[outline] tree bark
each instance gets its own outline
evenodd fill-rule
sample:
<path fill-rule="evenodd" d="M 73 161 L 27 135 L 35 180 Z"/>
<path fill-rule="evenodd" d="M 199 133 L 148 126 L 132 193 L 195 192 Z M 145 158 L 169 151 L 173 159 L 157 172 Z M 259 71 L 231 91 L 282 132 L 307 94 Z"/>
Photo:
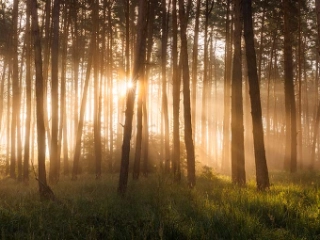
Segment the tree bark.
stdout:
<path fill-rule="evenodd" d="M 183 72 L 183 96 L 184 116 L 185 126 L 184 131 L 185 143 L 187 155 L 187 170 L 188 184 L 190 188 L 194 187 L 196 183 L 195 168 L 195 160 L 194 143 L 192 137 L 191 109 L 190 100 L 190 76 L 188 62 L 187 35 L 186 37 L 187 21 L 187 16 L 185 12 L 184 2 L 183 0 L 179 0 L 179 13 L 180 25 L 181 31 L 180 29 L 181 45 L 181 60 Z"/>
<path fill-rule="evenodd" d="M 45 151 L 46 147 L 45 136 L 44 111 L 43 105 L 44 99 L 44 87 L 42 71 L 41 41 L 39 29 L 37 7 L 37 0 L 31 0 L 32 24 L 33 39 L 34 49 L 35 67 L 36 77 L 36 96 L 37 130 L 38 152 L 38 171 L 39 193 L 42 198 L 52 198 L 54 197 L 53 193 L 47 184 L 46 176 L 45 161 Z"/>
<path fill-rule="evenodd" d="M 124 133 L 122 147 L 120 172 L 118 188 L 118 192 L 120 195 L 124 195 L 126 191 L 127 187 L 129 165 L 130 145 L 132 133 L 132 122 L 133 118 L 134 108 L 135 93 L 137 80 L 138 80 L 143 69 L 143 62 L 145 58 L 146 39 L 147 25 L 147 2 L 143 0 L 139 0 L 139 10 L 137 27 L 138 29 L 137 35 L 137 39 L 135 51 L 135 58 L 132 77 L 133 75 L 132 81 L 133 87 L 128 90 L 127 95 L 126 103 L 125 118 Z"/>
<path fill-rule="evenodd" d="M 180 68 L 178 65 L 178 52 L 177 47 L 178 39 L 177 12 L 176 6 L 177 4 L 177 0 L 172 0 L 172 31 L 173 35 L 172 44 L 172 79 L 173 85 L 172 89 L 173 107 L 173 171 L 174 177 L 176 181 L 181 181 L 180 158 L 180 124 L 179 120 L 180 104 L 180 92 L 181 80 L 180 75 L 178 72 Z"/>
<path fill-rule="evenodd" d="M 292 37 L 291 25 L 291 21 L 292 15 L 290 11 L 290 4 L 291 4 L 289 0 L 283 0 L 284 26 L 284 76 L 285 94 L 286 128 L 286 134 L 285 165 L 285 169 L 290 171 L 292 173 L 297 171 L 297 142 L 296 119 L 296 108 L 294 92 L 293 75 L 293 58 L 291 37 Z"/>
<path fill-rule="evenodd" d="M 51 111 L 52 115 L 51 136 L 50 165 L 49 179 L 51 183 L 56 183 L 59 178 L 59 168 L 60 158 L 58 148 L 58 129 L 59 115 L 58 82 L 59 82 L 58 78 L 59 66 L 58 68 L 59 60 L 59 26 L 60 4 L 60 0 L 54 0 L 54 3 L 52 17 L 53 18 L 52 22 L 53 26 L 52 27 L 53 32 L 51 52 L 52 59 L 51 60 Z"/>
<path fill-rule="evenodd" d="M 243 0 L 243 7 L 244 29 L 245 46 L 246 52 L 247 65 L 249 84 L 249 90 L 252 113 L 253 133 L 254 149 L 256 169 L 256 176 L 257 188 L 260 190 L 264 190 L 270 187 L 269 180 L 268 171 L 265 150 L 264 141 L 264 137 L 262 121 L 262 114 L 260 92 L 258 75 L 257 70 L 257 66 L 256 55 L 254 45 L 254 39 L 252 17 L 252 4 L 251 0 Z"/>
<path fill-rule="evenodd" d="M 235 22 L 234 33 L 234 50 L 233 61 L 232 84 L 232 103 L 231 126 L 231 153 L 232 179 L 233 183 L 237 184 L 241 186 L 246 184 L 245 164 L 244 143 L 244 135 L 243 112 L 242 82 L 242 67 L 241 44 L 242 26 L 243 20 L 241 10 L 242 6 L 240 0 L 234 0 L 234 18 Z"/>

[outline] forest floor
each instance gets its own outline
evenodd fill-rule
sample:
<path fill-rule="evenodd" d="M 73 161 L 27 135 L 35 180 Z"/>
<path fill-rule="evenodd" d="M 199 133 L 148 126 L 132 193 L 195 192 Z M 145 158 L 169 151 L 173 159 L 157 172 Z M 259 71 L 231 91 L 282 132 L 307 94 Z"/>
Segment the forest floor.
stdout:
<path fill-rule="evenodd" d="M 254 180 L 248 182 L 247 187 L 241 188 L 232 185 L 229 178 L 214 175 L 210 172 L 206 171 L 198 177 L 196 188 L 188 189 L 185 182 L 178 184 L 172 181 L 171 177 L 165 177 L 154 174 L 147 178 L 142 177 L 137 183 L 130 180 L 126 196 L 122 198 L 117 193 L 118 175 L 107 175 L 96 181 L 93 175 L 81 176 L 77 181 L 73 181 L 68 178 L 62 178 L 58 184 L 51 187 L 59 201 L 41 201 L 38 194 L 37 184 L 36 180 L 31 180 L 28 186 L 13 179 L 5 178 L 0 180 L 0 239 L 180 239 L 278 239 L 320 239 L 320 174 L 298 174 L 292 175 L 281 173 L 270 174 L 272 185 L 269 191 L 261 192 L 256 191 Z"/>

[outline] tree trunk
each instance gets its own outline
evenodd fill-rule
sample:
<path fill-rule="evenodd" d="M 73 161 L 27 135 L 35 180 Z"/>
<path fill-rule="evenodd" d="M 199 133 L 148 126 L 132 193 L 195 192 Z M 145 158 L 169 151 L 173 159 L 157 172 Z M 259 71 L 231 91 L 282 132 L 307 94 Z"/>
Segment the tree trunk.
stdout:
<path fill-rule="evenodd" d="M 254 41 L 253 27 L 252 18 L 252 11 L 251 0 L 243 0 L 243 7 L 244 29 L 244 34 L 246 50 L 247 68 L 248 72 L 249 86 L 250 99 L 252 112 L 253 134 L 254 147 L 256 170 L 256 177 L 257 187 L 260 191 L 269 188 L 269 180 L 268 171 L 265 152 L 264 139 L 263 127 L 262 122 L 262 114 L 260 92 L 258 75 L 257 71 L 256 52 L 255 54 Z"/>
<path fill-rule="evenodd" d="M 290 4 L 291 4 L 289 0 L 283 0 L 284 26 L 284 76 L 285 94 L 286 128 L 286 136 L 285 165 L 285 169 L 290 171 L 291 173 L 296 172 L 297 168 L 297 142 L 296 119 L 296 108 L 294 92 L 293 75 L 293 58 L 291 36 L 292 38 L 291 23 L 291 18 L 293 17 L 290 11 Z"/>
<path fill-rule="evenodd" d="M 134 65 L 133 69 L 132 80 L 133 87 L 128 90 L 127 94 L 125 116 L 124 135 L 123 137 L 122 150 L 120 172 L 118 190 L 119 195 L 124 195 L 126 191 L 128 179 L 129 161 L 130 149 L 130 145 L 132 133 L 132 124 L 134 108 L 135 92 L 136 88 L 136 84 L 140 74 L 143 69 L 143 62 L 145 58 L 146 33 L 147 31 L 147 2 L 143 0 L 139 0 L 139 9 L 137 30 L 138 28 L 137 37 L 136 48 Z"/>
<path fill-rule="evenodd" d="M 73 161 L 72 179 L 76 180 L 79 170 L 79 163 L 81 151 L 81 142 L 83 130 L 85 112 L 86 110 L 86 106 L 88 93 L 90 78 L 90 74 L 92 66 L 94 47 L 94 42 L 95 40 L 93 32 L 92 35 L 90 46 L 88 61 L 86 74 L 83 93 L 80 109 L 79 121 L 77 125 L 76 141 L 75 146 Z"/>
<path fill-rule="evenodd" d="M 177 0 L 173 0 L 172 3 L 173 7 L 172 8 L 172 31 L 173 35 L 172 46 L 172 79 L 173 85 L 172 89 L 173 107 L 173 171 L 174 177 L 176 181 L 181 181 L 180 158 L 180 124 L 179 120 L 180 104 L 180 92 L 181 80 L 180 75 L 178 72 L 180 68 L 178 65 L 178 55 L 177 44 L 178 40 L 177 38 L 178 34 L 177 17 L 177 11 L 176 7 L 177 3 Z"/>
<path fill-rule="evenodd" d="M 99 64 L 98 58 L 95 58 L 94 63 L 94 100 L 94 143 L 95 161 L 96 169 L 95 167 L 96 175 L 96 179 L 100 179 L 101 177 L 102 150 L 101 135 L 101 119 L 100 115 L 101 111 L 100 98 L 100 91 L 101 85 L 99 76 L 98 72 Z M 99 1 L 95 0 L 93 3 L 93 46 L 94 56 L 99 56 L 98 48 L 99 50 L 99 18 L 98 14 L 99 8 Z"/>
<path fill-rule="evenodd" d="M 242 86 L 242 65 L 241 46 L 242 24 L 243 20 L 241 10 L 241 0 L 234 0 L 234 18 L 235 22 L 234 37 L 234 47 L 232 81 L 232 101 L 231 128 L 231 153 L 232 179 L 233 183 L 240 185 L 245 185 L 246 181 L 245 166 L 244 141 L 243 107 Z"/>
<path fill-rule="evenodd" d="M 192 60 L 192 123 L 194 127 L 193 130 L 193 138 L 195 141 L 196 131 L 196 115 L 197 117 L 196 110 L 196 98 L 197 94 L 198 70 L 198 46 L 199 32 L 200 12 L 200 5 L 201 1 L 197 0 L 196 3 L 196 13 L 195 20 L 194 39 L 193 43 Z"/>
<path fill-rule="evenodd" d="M 223 150 L 222 156 L 223 154 L 222 163 L 222 171 L 225 172 L 229 171 L 230 163 L 230 126 L 230 99 L 231 69 L 231 60 L 232 48 L 231 43 L 232 43 L 231 39 L 232 39 L 230 32 L 231 27 L 230 26 L 232 21 L 230 19 L 230 0 L 227 0 L 227 6 L 226 27 L 226 31 L 225 58 L 224 81 L 224 111 L 223 116 L 224 114 L 223 121 L 223 147 L 222 152 Z"/>
<path fill-rule="evenodd" d="M 185 143 L 187 155 L 187 170 L 188 184 L 190 188 L 194 187 L 196 183 L 195 168 L 195 160 L 194 143 L 192 137 L 191 109 L 190 100 L 190 78 L 188 62 L 187 35 L 186 37 L 187 21 L 187 16 L 185 12 L 184 4 L 184 0 L 179 0 L 179 10 L 180 28 L 181 28 L 180 32 L 181 42 L 181 60 L 183 72 L 183 94 L 184 116 L 185 126 L 184 131 Z"/>
<path fill-rule="evenodd" d="M 23 173 L 23 179 L 26 183 L 29 179 L 30 151 L 30 137 L 31 123 L 31 119 L 32 111 L 31 113 L 32 95 L 32 89 L 31 68 L 31 45 L 30 24 L 30 4 L 26 4 L 26 14 L 27 12 L 26 19 L 26 38 L 25 42 L 26 54 L 26 116 L 25 133 L 24 152 Z"/>
<path fill-rule="evenodd" d="M 41 197 L 50 199 L 54 198 L 53 193 L 47 184 L 46 176 L 45 163 L 45 154 L 46 144 L 45 139 L 44 112 L 43 104 L 44 98 L 44 88 L 42 70 L 41 42 L 40 34 L 39 29 L 37 7 L 37 0 L 32 0 L 31 4 L 32 20 L 33 43 L 34 45 L 35 70 L 36 74 L 36 97 L 37 129 L 38 151 L 38 172 L 39 192 Z"/>
<path fill-rule="evenodd" d="M 167 174 L 170 170 L 170 157 L 169 134 L 169 123 L 168 110 L 167 87 L 167 72 L 166 68 L 167 62 L 167 50 L 168 36 L 168 32 L 167 13 L 166 0 L 162 0 L 161 2 L 162 10 L 162 26 L 161 49 L 161 61 L 162 89 L 162 117 L 164 124 L 164 136 L 165 158 L 165 171 Z"/>
<path fill-rule="evenodd" d="M 51 80 L 51 108 L 52 118 L 51 133 L 52 131 L 51 138 L 50 165 L 49 179 L 51 183 L 56 183 L 59 178 L 59 168 L 60 158 L 58 150 L 58 130 L 59 112 L 58 82 L 59 82 L 58 78 L 59 66 L 58 68 L 59 60 L 59 26 L 60 4 L 60 0 L 54 0 L 54 3 L 52 17 L 53 18 L 52 22 L 53 26 L 52 25 L 53 34 L 51 52 L 52 57 L 51 62 L 51 75 L 52 73 Z"/>

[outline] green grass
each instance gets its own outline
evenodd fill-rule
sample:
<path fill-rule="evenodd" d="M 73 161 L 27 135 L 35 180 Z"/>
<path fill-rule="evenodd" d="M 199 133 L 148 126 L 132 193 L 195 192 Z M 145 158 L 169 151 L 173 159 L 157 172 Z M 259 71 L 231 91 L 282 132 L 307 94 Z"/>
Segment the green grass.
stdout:
<path fill-rule="evenodd" d="M 51 188 L 60 202 L 40 201 L 36 181 L 31 181 L 29 186 L 7 178 L 0 180 L 0 233 L 1 239 L 267 239 L 320 239 L 320 175 L 312 174 L 305 174 L 287 175 L 279 173 L 271 175 L 272 186 L 268 192 L 257 192 L 253 181 L 249 181 L 247 187 L 241 188 L 232 185 L 228 178 L 206 174 L 198 177 L 196 187 L 191 190 L 187 188 L 185 183 L 177 184 L 172 181 L 170 177 L 163 177 L 156 174 L 147 178 L 142 178 L 137 182 L 130 181 L 127 194 L 124 198 L 119 197 L 116 192 L 118 176 L 114 175 L 103 176 L 101 180 L 96 181 L 93 176 L 83 176 L 76 181 L 72 181 L 68 178 L 62 180 Z"/>

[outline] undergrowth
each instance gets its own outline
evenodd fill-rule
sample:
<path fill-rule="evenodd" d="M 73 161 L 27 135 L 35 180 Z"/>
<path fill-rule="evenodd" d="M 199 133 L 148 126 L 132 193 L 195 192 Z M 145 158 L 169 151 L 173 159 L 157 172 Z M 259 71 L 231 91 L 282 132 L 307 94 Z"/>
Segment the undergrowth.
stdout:
<path fill-rule="evenodd" d="M 319 213 L 320 205 L 320 176 L 315 174 L 305 174 L 287 175 L 278 173 L 270 176 L 273 184 L 267 192 L 257 192 L 253 181 L 249 181 L 246 187 L 237 187 L 231 184 L 229 179 L 221 176 L 216 176 L 206 170 L 197 180 L 197 186 L 193 189 L 188 189 L 183 181 L 179 184 L 174 182 L 171 177 L 154 174 L 148 178 L 141 178 L 138 182 L 130 181 L 127 193 L 124 198 L 117 195 L 117 175 L 104 176 L 99 180 L 95 180 L 93 175 L 83 176 L 76 181 L 71 181 L 68 177 L 51 187 L 59 201 L 41 201 L 38 195 L 36 182 L 31 180 L 28 186 L 8 178 L 0 180 L 0 227 L 1 239 L 267 239 L 320 239 L 320 217 Z"/>

